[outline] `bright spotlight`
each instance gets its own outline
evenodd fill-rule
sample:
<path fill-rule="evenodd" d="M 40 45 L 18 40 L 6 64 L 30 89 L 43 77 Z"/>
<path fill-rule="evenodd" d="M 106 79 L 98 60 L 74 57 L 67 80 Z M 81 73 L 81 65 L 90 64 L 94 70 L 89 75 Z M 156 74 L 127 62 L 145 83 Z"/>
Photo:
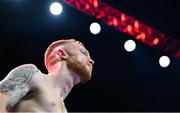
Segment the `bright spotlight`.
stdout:
<path fill-rule="evenodd" d="M 50 11 L 53 15 L 57 15 L 61 14 L 63 9 L 62 5 L 58 2 L 55 2 L 51 4 L 50 7 Z"/>
<path fill-rule="evenodd" d="M 170 61 L 169 57 L 165 56 L 161 56 L 159 60 L 159 63 L 161 67 L 165 67 L 164 68 L 169 66 L 170 62 Z"/>
<path fill-rule="evenodd" d="M 90 32 L 93 34 L 98 34 L 101 30 L 101 26 L 97 23 L 95 22 L 91 24 L 90 27 Z"/>
<path fill-rule="evenodd" d="M 131 52 L 136 48 L 136 44 L 133 40 L 129 40 L 125 42 L 124 47 L 126 51 Z"/>

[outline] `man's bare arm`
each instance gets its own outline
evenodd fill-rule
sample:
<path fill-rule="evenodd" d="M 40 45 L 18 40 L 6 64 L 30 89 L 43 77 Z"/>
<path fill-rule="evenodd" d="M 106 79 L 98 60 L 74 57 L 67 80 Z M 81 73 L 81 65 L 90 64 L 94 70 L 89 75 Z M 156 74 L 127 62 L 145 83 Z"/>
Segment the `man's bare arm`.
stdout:
<path fill-rule="evenodd" d="M 4 108 L 4 107 L 8 109 L 13 107 L 19 100 L 29 92 L 30 88 L 30 81 L 31 81 L 34 74 L 38 72 L 38 70 L 35 65 L 30 64 L 26 64 L 18 67 L 14 69 L 9 73 L 5 79 L 0 82 L 0 100 L 2 100 L 2 102 L 0 102 L 0 110 L 3 110 Z"/>

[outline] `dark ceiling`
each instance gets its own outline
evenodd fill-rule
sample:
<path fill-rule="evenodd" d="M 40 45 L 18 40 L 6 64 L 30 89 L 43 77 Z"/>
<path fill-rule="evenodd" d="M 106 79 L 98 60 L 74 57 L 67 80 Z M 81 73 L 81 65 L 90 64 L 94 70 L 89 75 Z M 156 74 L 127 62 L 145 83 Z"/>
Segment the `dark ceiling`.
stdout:
<path fill-rule="evenodd" d="M 1 58 L 0 69 L 1 79 L 3 79 L 8 73 L 10 71 L 17 66 L 28 63 L 34 63 L 43 73 L 47 73 L 44 66 L 43 57 L 46 47 L 53 41 L 67 37 L 75 38 L 85 44 L 95 62 L 93 73 L 93 79 L 86 84 L 75 86 L 72 91 L 68 96 L 65 101 L 68 111 L 180 111 L 180 59 L 177 59 L 170 56 L 171 62 L 170 66 L 166 68 L 161 68 L 158 63 L 159 57 L 166 54 L 161 51 L 152 48 L 137 41 L 137 47 L 135 51 L 131 53 L 128 53 L 123 49 L 124 43 L 127 39 L 132 39 L 132 37 L 120 32 L 98 20 L 83 13 L 67 5 L 60 1 L 63 5 L 64 11 L 62 15 L 56 16 L 51 15 L 49 11 L 49 4 L 56 0 L 0 0 L 0 60 Z M 179 28 L 180 24 L 180 3 L 176 0 L 114 0 L 101 0 L 104 2 L 112 6 L 162 32 L 170 36 L 175 39 L 180 41 L 180 32 Z M 102 31 L 97 35 L 92 35 L 89 31 L 89 25 L 95 21 L 101 23 Z"/>

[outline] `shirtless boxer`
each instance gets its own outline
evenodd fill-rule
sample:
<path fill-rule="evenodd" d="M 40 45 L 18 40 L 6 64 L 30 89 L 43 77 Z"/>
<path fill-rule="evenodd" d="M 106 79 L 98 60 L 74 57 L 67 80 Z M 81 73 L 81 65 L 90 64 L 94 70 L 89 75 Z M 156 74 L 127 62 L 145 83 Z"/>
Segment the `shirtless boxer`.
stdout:
<path fill-rule="evenodd" d="M 72 89 L 74 85 L 84 83 L 90 80 L 91 76 L 92 68 L 94 61 L 90 57 L 89 52 L 84 48 L 83 44 L 73 39 L 67 40 L 60 40 L 52 43 L 47 49 L 45 53 L 45 65 L 48 71 L 48 74 L 43 74 L 35 65 L 31 64 L 27 64 L 17 67 L 10 72 L 0 83 L 0 112 L 6 112 L 4 111 L 15 112 L 67 112 L 63 101 Z"/>

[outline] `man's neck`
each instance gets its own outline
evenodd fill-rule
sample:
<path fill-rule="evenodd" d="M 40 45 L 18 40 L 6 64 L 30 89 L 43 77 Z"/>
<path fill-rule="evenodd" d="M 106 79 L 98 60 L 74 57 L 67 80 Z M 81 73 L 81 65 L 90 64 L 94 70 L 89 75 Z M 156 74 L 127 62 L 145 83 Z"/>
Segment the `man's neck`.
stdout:
<path fill-rule="evenodd" d="M 53 73 L 49 73 L 49 74 L 52 78 L 53 82 L 53 87 L 54 87 L 58 89 L 59 89 L 60 97 L 63 101 L 69 93 L 73 87 L 75 85 L 79 83 L 80 81 L 80 79 L 78 75 L 77 75 L 73 72 L 69 71 L 69 70 L 66 65 L 65 63 L 61 63 L 61 64 L 58 63 L 54 65 L 53 70 L 54 68 Z"/>

